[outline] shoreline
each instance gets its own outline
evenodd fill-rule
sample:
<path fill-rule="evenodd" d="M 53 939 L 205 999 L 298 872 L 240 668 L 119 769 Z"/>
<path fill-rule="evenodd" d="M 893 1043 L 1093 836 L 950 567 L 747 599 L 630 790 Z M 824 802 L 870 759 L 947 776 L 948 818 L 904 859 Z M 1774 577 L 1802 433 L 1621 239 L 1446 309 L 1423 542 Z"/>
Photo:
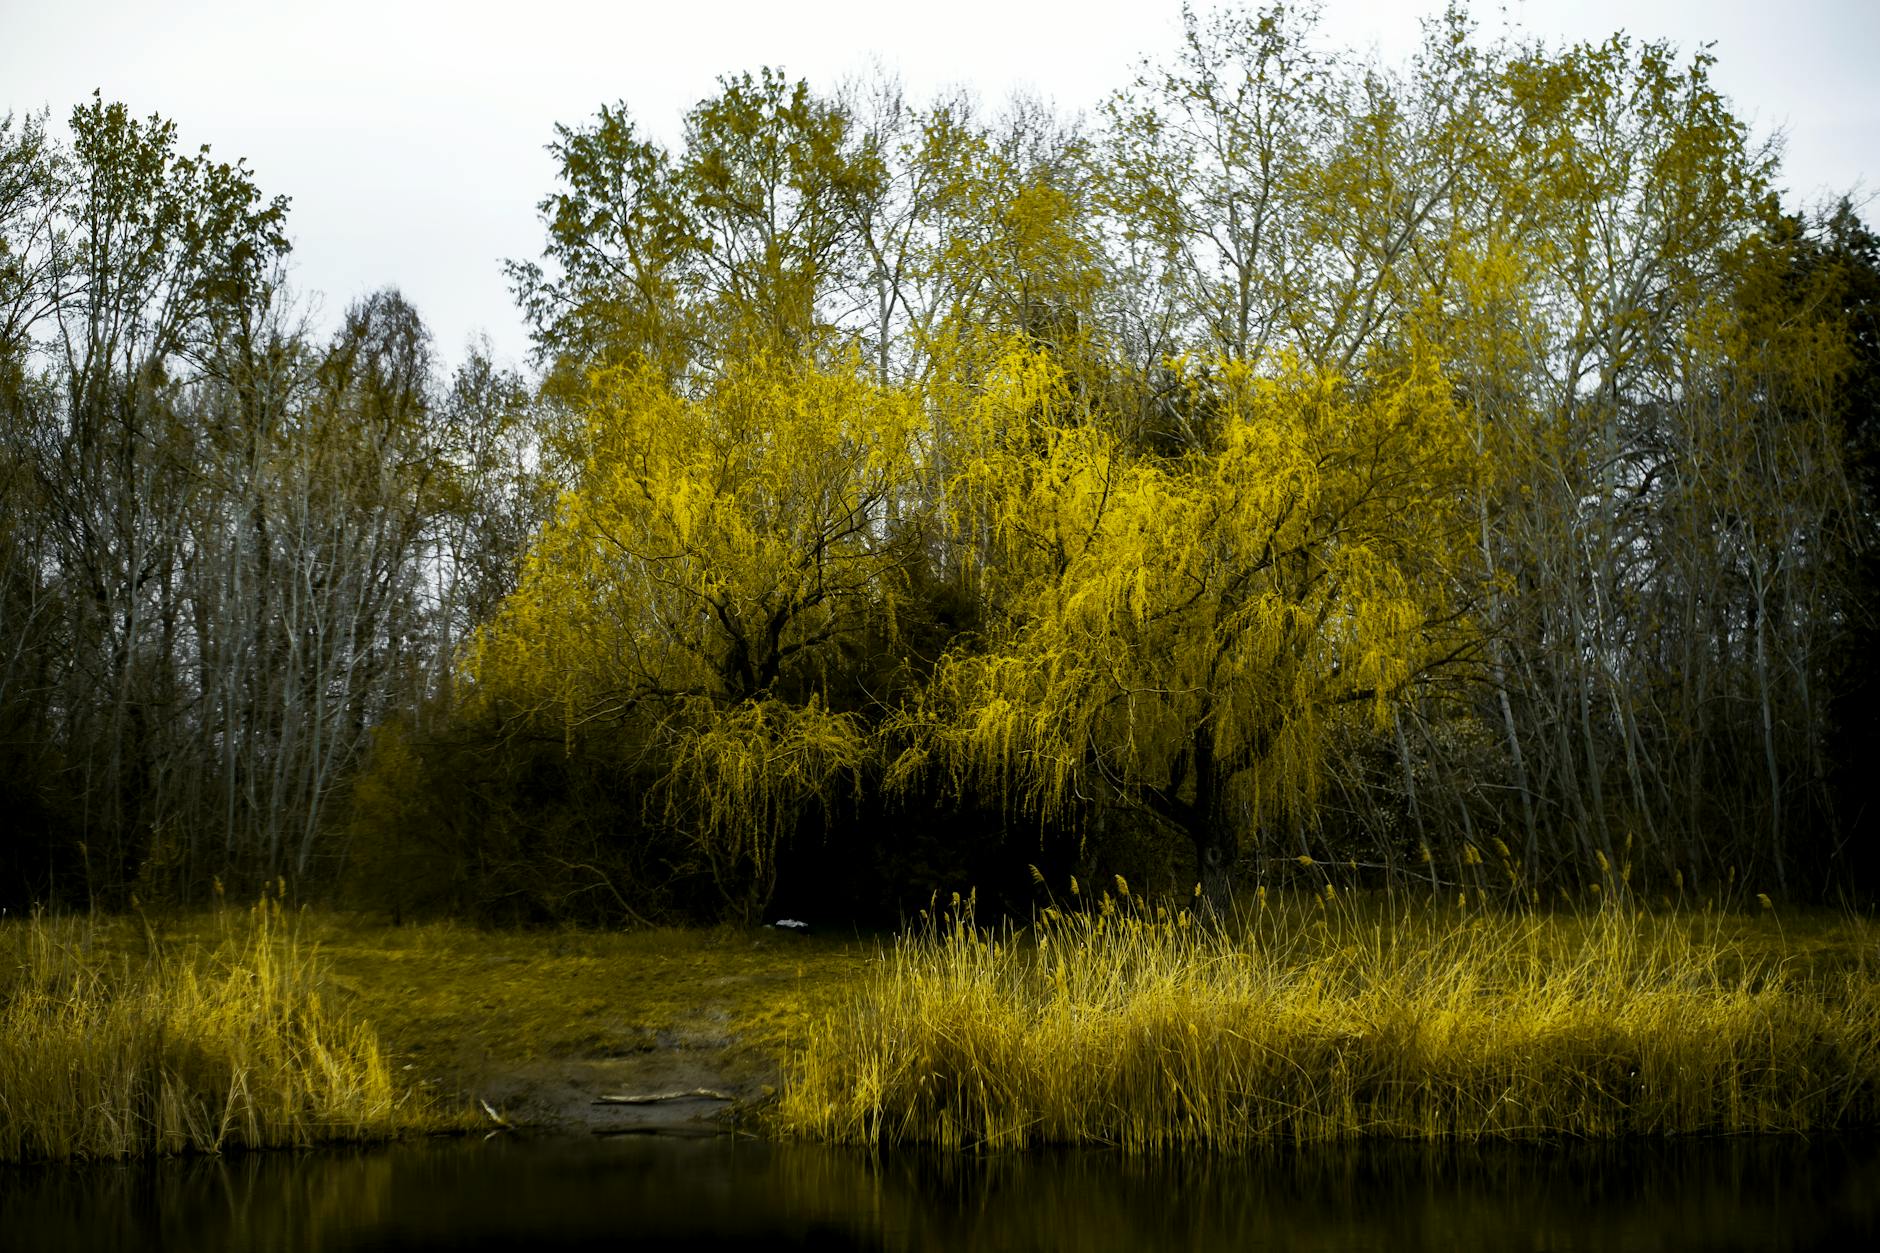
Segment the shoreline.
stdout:
<path fill-rule="evenodd" d="M 382 1126 L 388 1138 L 430 1134 L 720 1134 L 755 1126 L 813 1139 L 801 1109 L 778 1125 L 785 1065 L 813 1079 L 817 1064 L 812 1028 L 854 1039 L 860 995 L 885 983 L 919 940 L 797 935 L 731 927 L 626 932 L 486 931 L 447 922 L 395 926 L 366 915 L 306 909 L 284 913 L 283 939 L 313 962 L 312 996 L 369 1030 L 401 1095 L 396 1115 Z M 1070 993 L 1055 992 L 1039 972 L 1024 928 L 998 944 L 999 957 L 961 932 L 951 953 L 968 1000 L 1019 992 L 1039 1021 L 1070 1031 L 1063 1043 L 1095 1065 L 1110 1047 L 1075 1024 L 1091 1014 L 1156 1032 L 1150 1052 L 1182 1062 L 1191 1082 L 1211 1073 L 1163 1020 L 1181 1013 L 1180 981 L 1143 984 L 1172 998 L 1146 1017 L 1101 1000 L 1112 958 L 1069 933 L 1057 934 L 1053 950 L 1072 957 Z M 1657 915 L 1651 925 L 1703 933 L 1694 941 L 1714 956 L 1674 977 L 1645 970 L 1614 979 L 1649 992 L 1668 977 L 1723 987 L 1758 968 L 1784 983 L 1874 967 L 1872 923 L 1817 911 L 1794 915 Z M 113 969 L 222 968 L 245 935 L 242 910 L 150 918 L 101 917 L 82 922 L 80 960 Z M 1338 946 L 1300 952 L 1282 964 L 1337 975 L 1327 988 L 1365 983 L 1367 965 L 1344 967 Z M 1006 1027 L 968 1017 L 954 1026 L 1004 1050 L 1030 1031 L 1022 1014 Z M 1529 917 L 1526 924 L 1556 944 L 1599 920 L 1579 916 Z M 1363 1031 L 1316 1042 L 1328 1062 L 1362 1057 Z M 951 991 L 918 1014 L 927 1027 L 940 1027 L 966 1003 Z M 856 1075 L 824 1051 L 822 1081 L 853 1088 Z M 1471 952 L 1467 919 L 1457 919 L 1444 942 Z M 1138 1082 L 1146 1114 L 1179 1112 Z M 672 1096 L 639 1104 L 601 1103 L 603 1096 Z M 932 1068 L 964 1081 L 965 1072 L 936 1053 Z M 832 1142 L 855 1141 L 857 1127 L 830 1127 Z M 1851 1125 L 1815 1124 L 1813 1132 L 1872 1130 Z M 1194 950 L 1205 968 L 1220 969 L 1220 955 Z M 892 1099 L 865 1118 L 899 1117 Z M 1214 1012 L 1204 997 L 1189 1008 L 1203 1019 Z M 1116 970 L 1144 968 L 1141 955 L 1129 955 Z M 338 1138 L 358 1140 L 380 1135 L 355 1128 Z M 965 1150 L 981 1137 L 961 1126 Z M 1285 996 L 1283 980 L 1259 996 Z M 945 957 L 929 937 L 926 958 Z M 1101 1137 L 1108 1115 L 1086 1128 Z M 1367 922 L 1349 937 L 1375 935 Z M 996 1082 L 997 1068 L 974 1071 Z"/>

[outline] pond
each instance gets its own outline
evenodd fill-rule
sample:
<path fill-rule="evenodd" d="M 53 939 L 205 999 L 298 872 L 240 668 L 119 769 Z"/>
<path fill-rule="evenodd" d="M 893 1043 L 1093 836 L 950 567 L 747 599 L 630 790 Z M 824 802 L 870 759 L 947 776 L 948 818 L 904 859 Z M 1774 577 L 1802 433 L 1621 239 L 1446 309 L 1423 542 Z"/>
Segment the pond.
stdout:
<path fill-rule="evenodd" d="M 743 1139 L 640 1136 L 435 1141 L 362 1150 L 244 1155 L 128 1165 L 0 1169 L 0 1248 L 224 1251 L 747 1248 L 841 1250 L 1435 1249 L 1792 1249 L 1880 1247 L 1880 1143 L 1870 1139 L 1740 1139 L 1618 1145 L 1435 1147 L 1388 1144 L 1146 1164 L 1093 1150 L 966 1159 L 899 1153 L 876 1160 L 851 1152 Z"/>

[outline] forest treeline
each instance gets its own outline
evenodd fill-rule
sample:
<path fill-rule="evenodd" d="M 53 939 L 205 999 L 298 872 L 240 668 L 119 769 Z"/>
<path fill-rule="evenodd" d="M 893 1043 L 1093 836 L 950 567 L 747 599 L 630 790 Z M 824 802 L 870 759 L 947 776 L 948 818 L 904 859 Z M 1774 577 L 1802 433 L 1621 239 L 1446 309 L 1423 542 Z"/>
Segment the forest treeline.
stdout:
<path fill-rule="evenodd" d="M 1214 897 L 1304 869 L 1519 895 L 1870 894 L 1880 876 L 1865 776 L 1875 758 L 1876 390 L 1880 382 L 1880 245 L 1847 204 L 1812 217 L 1784 209 L 1771 189 L 1779 169 L 1711 85 L 1709 56 L 1624 39 L 1561 48 L 1481 38 L 1459 10 L 1429 24 L 1416 58 L 1390 69 L 1323 45 L 1307 16 L 1283 7 L 1186 20 L 1183 41 L 1087 117 L 950 95 L 917 103 L 884 78 L 822 91 L 771 69 L 723 77 L 667 148 L 621 102 L 555 131 L 542 256 L 506 267 L 535 344 L 534 378 L 495 366 L 484 349 L 444 372 L 419 313 L 391 290 L 355 303 L 332 335 L 314 334 L 284 284 L 287 212 L 242 166 L 179 151 L 173 127 L 97 97 L 73 111 L 68 142 L 33 115 L 0 126 L 0 801 L 8 815 L 0 888 L 13 901 L 190 900 L 279 880 L 395 911 L 608 922 L 756 914 L 768 904 L 887 919 L 955 886 L 1022 902 L 1035 864 L 1053 884 L 1099 872 Z"/>

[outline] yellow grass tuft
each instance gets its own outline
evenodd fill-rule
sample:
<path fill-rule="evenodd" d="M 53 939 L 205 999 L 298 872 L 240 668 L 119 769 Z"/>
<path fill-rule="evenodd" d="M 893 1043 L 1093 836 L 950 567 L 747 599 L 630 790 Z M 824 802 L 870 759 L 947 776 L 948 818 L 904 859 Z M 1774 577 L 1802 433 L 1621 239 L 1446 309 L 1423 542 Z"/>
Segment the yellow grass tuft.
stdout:
<path fill-rule="evenodd" d="M 298 941 L 295 924 L 276 902 L 264 902 L 225 930 L 215 947 L 166 952 L 151 933 L 144 961 L 111 955 L 92 920 L 35 918 L 0 925 L 0 1161 L 105 1158 L 383 1138 L 417 1119 L 403 1108 L 375 1034 L 333 1003 L 325 991 L 321 961 Z"/>
<path fill-rule="evenodd" d="M 1880 988 L 1870 927 L 1854 919 L 1853 960 L 1817 966 L 1743 942 L 1731 922 L 1704 915 L 1649 915 L 1613 906 L 1592 915 L 1472 913 L 1451 904 L 1319 895 L 1264 899 L 1236 928 L 1212 927 L 1183 910 L 1131 900 L 1069 915 L 1050 910 L 1028 930 L 980 929 L 963 910 L 901 939 L 846 1007 L 825 1017 L 789 1060 L 774 1120 L 781 1134 L 848 1143 L 1013 1149 L 1049 1143 L 1101 1144 L 1137 1153 L 1380 1137 L 1475 1140 L 1816 1130 L 1870 1122 L 1880 1113 Z"/>

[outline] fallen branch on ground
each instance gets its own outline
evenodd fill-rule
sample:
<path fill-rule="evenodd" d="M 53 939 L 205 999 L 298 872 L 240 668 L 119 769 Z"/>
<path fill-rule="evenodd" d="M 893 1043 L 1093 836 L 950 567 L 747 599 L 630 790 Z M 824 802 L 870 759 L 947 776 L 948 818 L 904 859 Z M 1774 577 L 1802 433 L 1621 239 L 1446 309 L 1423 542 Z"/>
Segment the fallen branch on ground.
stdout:
<path fill-rule="evenodd" d="M 638 1105 L 690 1099 L 705 1099 L 731 1101 L 735 1099 L 732 1095 L 715 1089 L 697 1088 L 689 1090 L 652 1094 L 603 1095 L 591 1102 L 596 1105 Z"/>

